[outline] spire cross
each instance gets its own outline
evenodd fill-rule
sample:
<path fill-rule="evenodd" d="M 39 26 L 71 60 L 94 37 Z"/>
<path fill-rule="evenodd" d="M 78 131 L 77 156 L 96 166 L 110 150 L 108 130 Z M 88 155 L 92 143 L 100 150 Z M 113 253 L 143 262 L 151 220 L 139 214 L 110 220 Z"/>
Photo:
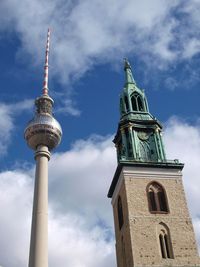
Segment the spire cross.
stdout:
<path fill-rule="evenodd" d="M 47 42 L 45 56 L 44 74 L 43 89 L 43 95 L 48 95 L 48 75 L 49 63 L 48 65 L 49 57 L 49 53 L 50 37 L 50 29 L 48 29 L 47 38 Z"/>

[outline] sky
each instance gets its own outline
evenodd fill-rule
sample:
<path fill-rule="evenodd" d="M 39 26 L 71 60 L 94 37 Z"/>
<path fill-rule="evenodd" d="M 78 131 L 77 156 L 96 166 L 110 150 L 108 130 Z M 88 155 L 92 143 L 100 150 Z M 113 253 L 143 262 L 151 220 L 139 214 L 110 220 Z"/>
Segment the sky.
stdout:
<path fill-rule="evenodd" d="M 200 96 L 199 92 L 200 80 L 200 2 L 196 0 L 150 0 L 109 0 L 105 1 L 95 0 L 75 1 L 65 0 L 0 0 L 0 166 L 0 267 L 27 267 L 29 248 L 34 176 L 34 153 L 27 146 L 23 136 L 24 129 L 34 113 L 34 99 L 41 94 L 47 29 L 51 28 L 49 83 L 50 96 L 55 100 L 54 112 L 63 129 L 62 143 L 52 154 L 49 164 L 49 266 L 98 267 L 116 267 L 114 230 L 111 204 L 106 195 L 117 165 L 115 149 L 112 140 L 116 132 L 119 119 L 119 96 L 124 84 L 123 58 L 127 57 L 131 63 L 135 80 L 140 88 L 145 89 L 151 113 L 161 121 L 164 127 L 163 136 L 168 159 L 178 159 L 185 163 L 183 181 L 189 208 L 195 231 L 198 247 L 200 247 L 200 212 L 199 208 L 200 198 L 199 190 L 200 184 L 199 170 L 200 154 L 200 111 L 199 106 Z"/>

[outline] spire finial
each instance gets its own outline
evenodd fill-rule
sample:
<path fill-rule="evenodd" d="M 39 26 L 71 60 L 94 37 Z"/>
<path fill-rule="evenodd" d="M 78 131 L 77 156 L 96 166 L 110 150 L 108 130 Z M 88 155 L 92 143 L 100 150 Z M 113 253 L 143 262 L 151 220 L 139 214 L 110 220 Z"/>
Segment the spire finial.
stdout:
<path fill-rule="evenodd" d="M 47 38 L 47 42 L 46 47 L 45 58 L 44 73 L 43 89 L 43 95 L 48 95 L 48 73 L 49 63 L 48 65 L 49 59 L 49 54 L 50 38 L 50 30 L 48 27 Z"/>
<path fill-rule="evenodd" d="M 136 84 L 136 83 L 133 77 L 132 70 L 131 66 L 127 58 L 124 58 L 124 70 L 126 74 L 126 83 L 132 83 Z"/>
<path fill-rule="evenodd" d="M 131 69 L 131 66 L 127 58 L 124 58 L 124 70 L 128 69 L 127 68 Z"/>

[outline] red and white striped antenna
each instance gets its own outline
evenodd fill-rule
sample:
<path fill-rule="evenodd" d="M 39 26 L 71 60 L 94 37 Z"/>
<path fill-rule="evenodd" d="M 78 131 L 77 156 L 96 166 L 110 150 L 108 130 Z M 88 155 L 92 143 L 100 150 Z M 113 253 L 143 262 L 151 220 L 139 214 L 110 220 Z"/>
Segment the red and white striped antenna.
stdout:
<path fill-rule="evenodd" d="M 46 50 L 45 54 L 45 58 L 44 73 L 43 89 L 43 95 L 48 95 L 48 78 L 49 62 L 49 55 L 50 39 L 50 29 L 48 29 L 47 38 Z"/>

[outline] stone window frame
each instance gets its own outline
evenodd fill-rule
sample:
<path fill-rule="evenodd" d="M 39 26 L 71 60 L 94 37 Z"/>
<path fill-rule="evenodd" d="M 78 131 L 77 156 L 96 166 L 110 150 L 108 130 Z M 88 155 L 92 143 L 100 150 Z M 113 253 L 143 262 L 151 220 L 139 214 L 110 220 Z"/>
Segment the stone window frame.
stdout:
<path fill-rule="evenodd" d="M 170 212 L 169 207 L 168 200 L 165 188 L 164 187 L 162 184 L 156 181 L 152 181 L 147 185 L 146 190 L 147 198 L 148 202 L 149 212 L 153 214 L 169 214 Z M 153 191 L 154 195 L 153 196 L 154 204 L 149 193 L 151 192 Z M 149 190 L 151 186 L 154 187 L 158 187 L 151 191 L 149 191 Z M 159 197 L 158 193 L 160 192 L 163 194 Z M 164 206 L 163 210 L 162 207 L 162 206 Z M 158 192 L 155 192 L 156 191 Z"/>
<path fill-rule="evenodd" d="M 165 223 L 161 222 L 160 222 L 158 226 L 158 238 L 159 242 L 160 254 L 163 260 L 164 259 L 174 259 L 174 255 L 172 245 L 170 232 L 169 228 Z"/>

